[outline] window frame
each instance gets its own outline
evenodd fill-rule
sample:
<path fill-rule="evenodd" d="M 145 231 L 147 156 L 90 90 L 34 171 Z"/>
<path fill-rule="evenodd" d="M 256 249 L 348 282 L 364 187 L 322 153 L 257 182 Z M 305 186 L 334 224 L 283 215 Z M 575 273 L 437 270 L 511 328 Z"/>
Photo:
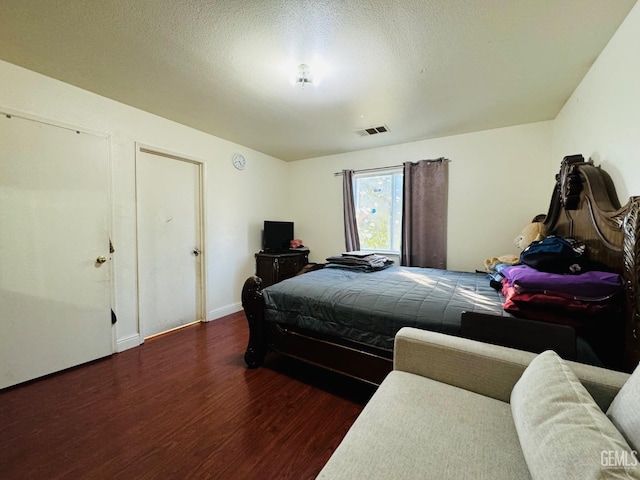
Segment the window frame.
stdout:
<path fill-rule="evenodd" d="M 397 229 L 394 225 L 394 219 L 398 216 L 400 220 L 400 237 L 398 241 L 397 250 L 369 248 L 364 246 L 360 228 L 356 220 L 356 226 L 360 240 L 360 250 L 366 252 L 377 253 L 389 255 L 401 255 L 401 235 L 403 211 L 401 200 L 399 207 L 396 204 L 393 197 L 398 187 L 402 198 L 404 179 L 404 172 L 402 167 L 390 167 L 389 169 L 379 170 L 371 172 L 354 173 L 354 182 L 353 189 L 355 210 L 358 211 L 360 198 L 358 184 L 359 179 L 384 176 L 390 176 L 392 179 L 391 186 L 391 200 L 390 229 L 389 235 L 391 247 L 395 247 L 393 239 Z"/>

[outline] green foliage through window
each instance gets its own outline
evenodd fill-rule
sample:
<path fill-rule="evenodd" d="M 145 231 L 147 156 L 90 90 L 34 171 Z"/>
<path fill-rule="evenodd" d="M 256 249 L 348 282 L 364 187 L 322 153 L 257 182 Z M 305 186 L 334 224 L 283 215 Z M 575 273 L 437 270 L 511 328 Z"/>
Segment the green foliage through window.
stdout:
<path fill-rule="evenodd" d="M 370 175 L 355 176 L 354 188 L 356 219 L 361 246 L 362 250 L 373 250 L 383 252 L 400 252 L 402 218 L 402 192 L 403 176 L 401 170 Z"/>

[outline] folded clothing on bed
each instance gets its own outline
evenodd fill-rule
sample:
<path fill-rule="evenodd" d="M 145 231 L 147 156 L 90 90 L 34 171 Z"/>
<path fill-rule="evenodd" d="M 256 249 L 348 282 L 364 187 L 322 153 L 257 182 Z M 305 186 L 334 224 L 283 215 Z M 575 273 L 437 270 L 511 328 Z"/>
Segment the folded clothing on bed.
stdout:
<path fill-rule="evenodd" d="M 502 292 L 505 297 L 504 310 L 515 315 L 532 319 L 577 326 L 619 313 L 621 306 L 619 293 L 622 289 L 623 284 L 620 276 L 611 272 L 592 271 L 574 275 L 567 275 L 543 272 L 525 265 L 505 268 L 502 272 L 504 276 Z"/>
<path fill-rule="evenodd" d="M 340 255 L 331 256 L 326 259 L 328 263 L 325 267 L 332 268 L 346 268 L 354 270 L 359 270 L 367 272 L 381 270 L 390 266 L 395 262 L 384 256 L 376 254 L 364 254 L 361 252 L 348 252 Z"/>
<path fill-rule="evenodd" d="M 518 265 L 506 268 L 501 271 L 509 285 L 515 288 L 516 293 L 529 292 L 546 293 L 584 301 L 604 301 L 614 296 L 622 290 L 623 282 L 620 275 L 611 272 L 591 271 L 575 275 L 551 273 L 539 271 L 526 265 Z"/>
<path fill-rule="evenodd" d="M 504 310 L 518 317 L 523 317 L 528 319 L 579 327 L 589 322 L 619 314 L 621 305 L 619 302 L 609 300 L 601 302 L 579 300 L 547 292 L 519 292 L 504 279 L 502 293 L 505 297 Z"/>

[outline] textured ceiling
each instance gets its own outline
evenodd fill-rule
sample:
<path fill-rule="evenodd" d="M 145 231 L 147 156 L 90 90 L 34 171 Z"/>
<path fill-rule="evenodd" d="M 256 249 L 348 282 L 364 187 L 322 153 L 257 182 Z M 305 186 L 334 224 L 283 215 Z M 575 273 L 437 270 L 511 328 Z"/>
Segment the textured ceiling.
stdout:
<path fill-rule="evenodd" d="M 554 118 L 637 0 L 279 0 L 64 0 L 0 0 L 0 58 L 74 85 L 288 161 Z M 303 88 L 289 84 L 286 65 L 324 64 L 326 71 L 320 85 Z M 369 137 L 358 136 L 356 129 L 385 124 L 391 132 Z"/>

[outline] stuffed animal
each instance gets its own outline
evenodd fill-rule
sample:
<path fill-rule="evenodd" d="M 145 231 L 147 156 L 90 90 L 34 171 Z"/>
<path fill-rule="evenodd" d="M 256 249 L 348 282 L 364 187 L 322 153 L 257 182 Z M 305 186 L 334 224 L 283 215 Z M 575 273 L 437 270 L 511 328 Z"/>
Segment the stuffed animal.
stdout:
<path fill-rule="evenodd" d="M 512 255 L 508 254 L 497 257 L 493 257 L 490 259 L 485 259 L 484 263 L 485 267 L 485 271 L 488 273 L 494 273 L 496 266 L 502 264 L 513 265 L 519 262 L 519 257 Z"/>
<path fill-rule="evenodd" d="M 544 224 L 539 222 L 533 222 L 524 227 L 520 234 L 514 239 L 514 245 L 521 250 L 523 250 L 533 242 L 536 241 L 540 241 L 546 238 L 546 228 Z"/>
<path fill-rule="evenodd" d="M 543 240 L 546 236 L 546 228 L 544 224 L 539 222 L 533 222 L 524 227 L 518 236 L 514 240 L 514 245 L 521 250 L 523 250 L 534 241 L 538 241 Z M 519 262 L 519 256 L 507 254 L 497 257 L 493 257 L 484 261 L 485 271 L 489 273 L 494 273 L 496 270 L 496 266 L 502 264 L 512 265 Z"/>

